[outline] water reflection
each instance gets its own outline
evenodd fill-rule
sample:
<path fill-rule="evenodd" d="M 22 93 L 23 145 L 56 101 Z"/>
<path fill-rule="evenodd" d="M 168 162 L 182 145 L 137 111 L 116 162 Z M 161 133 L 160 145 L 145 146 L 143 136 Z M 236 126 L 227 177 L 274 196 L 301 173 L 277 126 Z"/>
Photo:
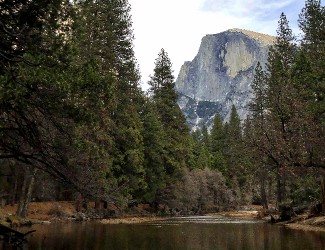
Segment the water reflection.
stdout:
<path fill-rule="evenodd" d="M 37 231 L 29 240 L 29 244 L 23 247 L 24 249 L 41 250 L 83 250 L 103 250 L 110 249 L 117 250 L 122 249 L 133 250 L 161 249 L 166 250 L 173 249 L 177 250 L 188 249 L 221 249 L 245 249 L 250 250 L 255 249 L 262 250 L 281 249 L 290 250 L 325 249 L 325 233 L 306 232 L 288 229 L 283 227 L 271 225 L 257 221 L 247 220 L 233 220 L 222 217 L 217 217 L 207 216 L 205 217 L 187 217 L 171 219 L 160 222 L 130 225 L 104 225 L 99 223 L 82 223 L 39 225 L 34 227 Z"/>

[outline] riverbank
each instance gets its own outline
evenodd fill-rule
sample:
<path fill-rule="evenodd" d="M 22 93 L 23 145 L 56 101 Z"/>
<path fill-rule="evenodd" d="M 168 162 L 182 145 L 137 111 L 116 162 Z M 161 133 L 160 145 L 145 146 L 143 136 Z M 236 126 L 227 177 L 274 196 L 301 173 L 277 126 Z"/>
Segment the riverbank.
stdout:
<path fill-rule="evenodd" d="M 37 224 L 40 223 L 63 222 L 89 220 L 89 217 L 87 217 L 86 213 L 76 211 L 74 202 L 66 201 L 60 201 L 56 202 L 31 202 L 29 206 L 27 219 L 21 220 L 25 223 Z M 122 212 L 108 219 L 100 219 L 101 222 L 107 224 L 133 224 L 166 219 L 166 217 L 158 216 L 148 213 L 141 212 L 134 214 L 128 214 Z M 0 221 L 14 220 L 15 226 L 19 225 L 18 217 L 14 216 L 17 210 L 17 204 L 13 205 L 7 205 L 1 208 L 0 209 Z M 94 204 L 90 204 L 92 208 Z"/>
<path fill-rule="evenodd" d="M 325 232 L 325 216 L 321 215 L 316 216 L 312 217 L 306 213 L 305 214 L 299 215 L 290 221 L 281 222 L 275 223 L 286 227 L 292 229 L 306 231 Z M 262 207 L 258 206 L 248 206 L 244 210 L 234 211 L 222 212 L 210 215 L 219 215 L 232 218 L 245 219 L 259 219 L 268 222 L 271 220 L 269 215 L 266 216 L 264 215 Z"/>
<path fill-rule="evenodd" d="M 25 221 L 32 224 L 37 223 L 66 222 L 78 220 L 83 220 L 80 214 L 75 211 L 75 202 L 65 201 L 63 202 L 31 202 L 28 211 L 28 217 Z M 279 223 L 289 228 L 310 231 L 318 231 L 325 232 L 325 216 L 318 216 L 310 218 L 305 213 L 289 223 L 287 222 L 283 222 Z M 121 213 L 109 219 L 102 219 L 101 222 L 107 224 L 134 224 L 155 221 L 164 220 L 168 217 L 163 217 L 148 213 L 143 213 L 139 212 L 138 214 L 129 214 Z M 269 222 L 270 217 L 261 215 L 262 208 L 259 206 L 247 206 L 249 207 L 244 207 L 240 210 L 206 214 L 209 215 L 216 215 L 241 219 L 261 219 Z M 18 218 L 15 217 L 15 213 L 17 209 L 17 205 L 8 205 L 0 208 L 0 220 L 5 221 L 9 218 L 15 226 L 19 226 L 20 222 Z"/>
<path fill-rule="evenodd" d="M 62 219 L 72 217 L 76 213 L 75 206 L 75 202 L 65 201 L 53 202 L 31 202 L 28 209 L 28 214 L 27 218 L 32 221 L 36 220 L 41 221 L 51 221 L 56 220 L 62 217 Z M 1 208 L 0 209 L 0 217 L 9 216 L 14 216 L 17 210 L 17 204 L 12 205 L 7 205 Z"/>
<path fill-rule="evenodd" d="M 305 215 L 297 218 L 298 220 L 292 223 L 284 223 L 284 227 L 285 226 L 291 229 L 301 230 L 306 231 L 310 231 L 325 232 L 325 216 L 318 216 L 310 218 L 307 218 L 309 217 Z"/>
<path fill-rule="evenodd" d="M 28 211 L 28 217 L 27 219 L 33 222 L 41 221 L 45 222 L 60 221 L 69 221 L 73 220 L 81 214 L 77 213 L 75 209 L 75 203 L 68 201 L 59 201 L 57 202 L 31 202 Z M 139 223 L 151 221 L 162 220 L 166 219 L 168 217 L 162 216 L 158 216 L 144 211 L 144 209 L 138 209 L 139 212 L 130 214 L 126 213 L 120 213 L 112 218 L 106 219 L 102 219 L 103 223 L 116 224 L 122 223 L 127 224 Z M 249 207 L 242 208 L 246 210 L 235 211 L 231 211 L 215 213 L 210 213 L 206 215 L 216 215 L 235 218 L 250 219 L 257 219 L 259 214 L 260 206 L 249 206 Z M 15 215 L 17 208 L 17 204 L 13 205 L 7 205 L 1 208 L 0 209 L 0 216 L 2 218 Z"/>

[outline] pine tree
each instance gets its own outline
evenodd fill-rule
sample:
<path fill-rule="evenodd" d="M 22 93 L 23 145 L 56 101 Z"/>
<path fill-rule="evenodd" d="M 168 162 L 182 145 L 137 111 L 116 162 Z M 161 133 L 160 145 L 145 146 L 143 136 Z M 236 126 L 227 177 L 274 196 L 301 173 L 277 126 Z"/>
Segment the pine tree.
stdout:
<path fill-rule="evenodd" d="M 191 149 L 192 149 L 192 153 L 190 156 L 190 161 L 188 161 L 188 168 L 191 169 L 200 169 L 211 168 L 212 164 L 212 156 L 210 150 L 210 145 L 209 141 L 210 141 L 209 135 L 205 126 L 203 126 L 203 127 L 200 131 L 199 129 L 191 133 L 192 140 L 192 144 Z"/>
<path fill-rule="evenodd" d="M 67 100 L 68 96 L 64 89 L 66 85 L 65 76 L 69 75 L 69 67 L 71 51 L 63 31 L 68 30 L 67 19 L 68 21 L 70 6 L 69 1 L 1 1 L 0 6 L 1 11 L 0 16 L 1 25 L 0 30 L 1 37 L 0 48 L 0 108 L 1 112 L 0 127 L 0 159 L 10 159 L 18 165 L 28 168 L 30 166 L 44 170 L 71 183 L 72 181 L 68 174 L 69 170 L 66 166 L 66 150 L 72 136 L 72 120 L 67 111 L 71 107 L 63 100 Z M 21 215 L 26 215 L 28 205 L 34 180 L 34 175 L 30 182 L 27 192 L 22 192 L 21 201 L 22 209 L 17 212 Z"/>
<path fill-rule="evenodd" d="M 296 47 L 294 43 L 295 39 L 289 26 L 289 24 L 283 12 L 280 17 L 279 24 L 277 31 L 277 35 L 275 44 L 271 48 L 269 54 L 267 65 L 268 77 L 267 97 L 268 97 L 267 107 L 273 114 L 277 114 L 282 123 L 283 129 L 287 120 L 289 117 L 290 108 L 288 104 L 290 103 L 290 93 L 293 93 L 292 84 L 290 81 L 290 76 L 291 68 L 294 62 Z"/>
<path fill-rule="evenodd" d="M 267 95 L 266 107 L 268 114 L 267 119 L 268 141 L 268 151 L 272 152 L 269 156 L 279 165 L 285 165 L 285 160 L 281 155 L 286 155 L 289 151 L 288 128 L 293 115 L 293 110 L 294 104 L 297 94 L 293 83 L 290 78 L 291 74 L 291 67 L 293 66 L 294 62 L 296 47 L 294 43 L 293 43 L 295 39 L 289 26 L 286 16 L 282 13 L 280 17 L 279 24 L 277 31 L 278 34 L 275 43 L 270 50 L 267 66 Z"/>
<path fill-rule="evenodd" d="M 306 5 L 300 14 L 299 25 L 305 34 L 301 42 L 301 46 L 295 46 L 295 40 L 285 15 L 281 14 L 275 43 L 270 50 L 265 73 L 260 66 L 256 69 L 253 85 L 254 96 L 250 105 L 252 113 L 252 131 L 250 143 L 252 147 L 253 157 L 255 166 L 259 173 L 262 188 L 265 175 L 270 168 L 274 171 L 277 184 L 277 199 L 278 205 L 286 199 L 285 189 L 289 184 L 291 167 L 307 166 L 323 166 L 324 159 L 321 145 L 324 137 L 321 119 L 322 115 L 322 84 L 320 80 L 323 70 L 322 42 L 323 30 L 322 20 L 324 13 L 324 8 L 320 7 L 320 1 L 306 1 Z M 261 189 L 261 196 L 265 196 L 265 192 Z"/>
<path fill-rule="evenodd" d="M 159 114 L 155 108 L 151 100 L 148 98 L 144 105 L 142 114 L 143 128 L 143 133 L 142 131 L 144 146 L 144 185 L 138 194 L 138 198 L 150 203 L 158 201 L 158 195 L 161 190 L 165 188 L 166 182 L 166 170 L 164 164 L 164 156 L 165 152 L 164 143 L 165 133 L 163 124 L 159 118 Z"/>
<path fill-rule="evenodd" d="M 211 144 L 211 140 L 207 126 L 204 123 L 201 129 L 202 139 L 202 143 L 204 143 L 204 145 L 208 148 L 209 148 Z"/>
<path fill-rule="evenodd" d="M 165 130 L 165 136 L 164 140 L 165 148 L 165 165 L 167 174 L 172 175 L 186 165 L 187 156 L 190 152 L 189 145 L 189 132 L 184 115 L 182 113 L 177 103 L 177 95 L 175 91 L 175 86 L 174 77 L 172 73 L 172 65 L 167 53 L 162 48 L 155 62 L 154 74 L 151 78 L 149 82 L 151 86 L 150 90 L 152 93 L 152 98 L 160 118 Z"/>
<path fill-rule="evenodd" d="M 136 67 L 133 48 L 133 39 L 132 22 L 130 14 L 130 6 L 127 0 L 100 0 L 96 1 L 88 0 L 75 1 L 75 8 L 77 18 L 73 24 L 77 32 L 74 33 L 75 41 L 78 45 L 81 60 L 87 60 L 88 57 L 94 58 L 99 65 L 101 74 L 113 73 L 118 78 L 123 78 L 134 81 L 138 76 L 134 74 Z"/>
<path fill-rule="evenodd" d="M 264 114 L 266 110 L 266 95 L 267 87 L 266 78 L 266 74 L 263 69 L 260 63 L 261 62 L 258 62 L 255 69 L 254 76 L 252 84 L 253 97 L 251 100 L 249 104 L 249 108 L 254 118 L 259 118 L 262 122 L 264 118 Z"/>
<path fill-rule="evenodd" d="M 143 129 L 140 114 L 144 100 L 139 85 L 139 75 L 133 49 L 133 36 L 131 24 L 130 6 L 127 0 L 119 0 L 109 1 L 105 0 L 93 1 L 75 1 L 76 20 L 74 24 L 74 31 L 75 36 L 74 43 L 79 55 L 77 65 L 95 65 L 87 74 L 92 75 L 97 74 L 97 78 L 84 81 L 80 89 L 89 90 L 90 96 L 104 105 L 100 109 L 90 110 L 91 115 L 94 111 L 97 116 L 99 129 L 94 133 L 106 134 L 109 144 L 105 144 L 105 140 L 100 141 L 107 150 L 107 164 L 101 169 L 94 170 L 107 177 L 108 190 L 116 190 L 127 198 L 143 185 L 143 174 L 144 148 L 142 133 Z M 99 96 L 100 92 L 104 95 Z"/>
<path fill-rule="evenodd" d="M 269 147 L 267 146 L 268 142 L 268 133 L 266 124 L 267 110 L 267 95 L 267 79 L 268 75 L 263 69 L 259 61 L 255 69 L 254 79 L 252 83 L 253 97 L 249 104 L 249 108 L 252 114 L 251 117 L 252 118 L 248 117 L 245 123 L 244 136 L 244 142 L 246 146 L 246 154 L 251 165 L 250 168 L 251 174 L 258 180 L 258 184 L 260 191 L 260 197 L 264 208 L 268 208 L 268 204 L 266 192 L 266 180 L 268 176 L 268 165 L 266 164 L 267 160 L 268 151 Z"/>
<path fill-rule="evenodd" d="M 241 121 L 236 108 L 235 105 L 232 105 L 231 112 L 230 111 L 229 126 L 227 132 L 227 136 L 228 140 L 236 141 L 240 141 L 242 139 L 241 126 Z"/>
<path fill-rule="evenodd" d="M 67 107 L 63 101 L 68 97 L 62 87 L 65 83 L 64 77 L 67 72 L 66 68 L 69 62 L 70 50 L 64 41 L 64 37 L 59 31 L 65 29 L 65 25 L 60 24 L 59 20 L 64 22 L 66 12 L 69 8 L 68 1 L 41 1 L 37 3 L 29 1 L 2 1 L 0 5 L 2 10 L 0 15 L 1 23 L 0 31 L 2 39 L 0 45 L 0 101 L 0 107 L 2 114 L 0 131 L 1 135 L 0 146 L 1 158 L 11 158 L 18 161 L 43 168 L 63 178 L 67 178 L 56 166 L 62 161 L 63 148 L 62 152 L 56 145 L 56 137 L 61 137 L 62 141 L 67 140 L 71 134 L 68 117 L 65 111 Z"/>
<path fill-rule="evenodd" d="M 223 122 L 220 114 L 216 114 L 215 116 L 213 125 L 211 129 L 210 138 L 210 151 L 212 155 L 212 168 L 217 170 L 223 173 L 225 173 L 227 168 L 224 154 L 225 148 L 225 132 Z"/>
<path fill-rule="evenodd" d="M 295 80 L 301 91 L 303 99 L 303 104 L 307 107 L 305 123 L 308 130 L 304 130 L 305 145 L 305 149 L 307 153 L 305 159 L 301 161 L 299 165 L 310 166 L 314 166 L 323 168 L 325 165 L 324 150 L 323 143 L 325 136 L 325 76 L 324 72 L 325 64 L 325 7 L 321 5 L 321 1 L 317 0 L 307 0 L 304 7 L 300 13 L 298 23 L 300 28 L 303 32 L 302 44 L 299 56 L 296 61 L 295 74 Z M 323 211 L 325 211 L 325 177 L 321 176 L 321 198 Z"/>
<path fill-rule="evenodd" d="M 210 143 L 211 151 L 214 152 L 218 151 L 222 151 L 223 147 L 224 147 L 225 133 L 221 116 L 218 112 L 215 116 L 212 128 L 211 127 L 210 139 Z"/>
<path fill-rule="evenodd" d="M 324 21 L 325 23 L 324 14 L 324 8 L 321 4 L 321 0 L 306 0 L 305 5 L 300 14 L 299 13 L 299 18 L 298 23 L 299 27 L 303 33 L 303 46 L 313 46 L 309 48 L 315 51 L 310 50 L 309 52 L 313 53 L 321 52 L 317 50 L 319 49 L 324 50 L 321 48 L 325 38 L 325 34 Z"/>
<path fill-rule="evenodd" d="M 325 78 L 324 74 L 325 62 L 325 12 L 325 7 L 321 6 L 321 1 L 317 0 L 307 0 L 299 16 L 299 26 L 303 33 L 302 44 L 302 53 L 304 53 L 305 61 L 309 67 L 310 72 L 309 77 L 305 82 L 301 82 L 305 90 L 304 92 L 309 94 L 308 98 L 309 102 L 310 111 L 314 113 L 316 119 L 325 124 Z"/>
<path fill-rule="evenodd" d="M 227 164 L 226 178 L 230 181 L 236 177 L 236 180 L 240 186 L 240 187 L 244 185 L 245 179 L 246 178 L 245 174 L 245 170 L 243 162 L 243 144 L 242 133 L 241 122 L 238 114 L 235 105 L 232 105 L 229 121 L 227 127 L 225 138 L 224 151 L 224 156 L 226 160 Z"/>
<path fill-rule="evenodd" d="M 292 81 L 290 80 L 291 68 L 294 62 L 295 52 L 295 40 L 286 17 L 282 12 L 278 25 L 276 42 L 270 51 L 267 65 L 268 75 L 267 110 L 269 110 L 268 121 L 268 151 L 272 153 L 268 154 L 274 161 L 276 167 L 275 169 L 277 177 L 277 200 L 279 205 L 284 199 L 284 177 L 280 172 L 283 167 L 288 164 L 288 158 L 283 156 L 290 154 L 291 150 L 290 145 L 289 132 L 289 126 L 293 113 L 293 107 L 295 92 Z"/>

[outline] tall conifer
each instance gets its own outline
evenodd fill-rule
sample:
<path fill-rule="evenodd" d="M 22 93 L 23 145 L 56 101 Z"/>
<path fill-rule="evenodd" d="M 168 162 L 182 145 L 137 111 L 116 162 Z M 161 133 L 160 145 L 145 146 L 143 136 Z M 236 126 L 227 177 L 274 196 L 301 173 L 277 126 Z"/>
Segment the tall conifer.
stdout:
<path fill-rule="evenodd" d="M 152 96 L 153 100 L 161 121 L 164 126 L 166 136 L 164 137 L 165 149 L 165 162 L 166 172 L 171 175 L 178 171 L 182 167 L 186 166 L 187 155 L 189 154 L 189 131 L 184 117 L 177 103 L 177 95 L 175 91 L 175 86 L 174 77 L 172 73 L 172 65 L 167 53 L 164 49 L 161 49 L 155 62 L 154 74 L 151 78 L 149 82 L 151 86 Z"/>

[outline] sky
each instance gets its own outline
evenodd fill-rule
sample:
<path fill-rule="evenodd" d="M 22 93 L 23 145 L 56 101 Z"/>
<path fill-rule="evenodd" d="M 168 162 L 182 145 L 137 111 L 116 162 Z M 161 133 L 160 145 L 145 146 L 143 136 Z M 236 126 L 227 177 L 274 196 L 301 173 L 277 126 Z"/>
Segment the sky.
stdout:
<path fill-rule="evenodd" d="M 198 52 L 201 40 L 205 35 L 219 33 L 234 28 L 245 29 L 272 35 L 276 35 L 276 31 L 280 15 L 283 11 L 289 20 L 289 24 L 295 34 L 299 35 L 300 32 L 297 24 L 298 16 L 304 6 L 305 0 L 129 0 L 131 7 L 132 24 L 134 36 L 134 49 L 141 73 L 143 90 L 148 88 L 147 83 L 153 73 L 155 60 L 162 47 L 167 52 L 172 63 L 175 79 L 176 80 L 180 69 L 185 61 L 192 61 Z"/>

